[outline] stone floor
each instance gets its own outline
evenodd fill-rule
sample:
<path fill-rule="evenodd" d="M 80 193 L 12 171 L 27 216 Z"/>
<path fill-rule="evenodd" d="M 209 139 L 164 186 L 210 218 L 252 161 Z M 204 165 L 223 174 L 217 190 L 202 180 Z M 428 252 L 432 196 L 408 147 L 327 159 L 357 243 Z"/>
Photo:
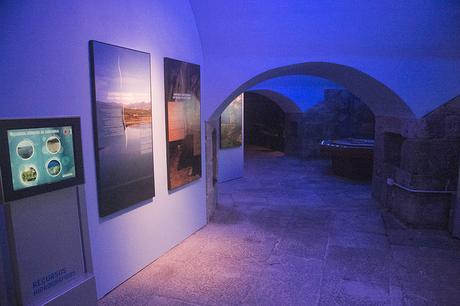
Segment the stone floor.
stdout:
<path fill-rule="evenodd" d="M 99 305 L 350 305 L 460 305 L 460 241 L 449 238 L 447 232 L 407 229 L 382 211 L 371 197 L 369 184 L 332 176 L 326 161 L 305 161 L 286 157 L 276 152 L 252 152 L 246 156 L 246 177 L 219 185 L 219 201 L 217 210 L 212 222 L 100 300 Z"/>

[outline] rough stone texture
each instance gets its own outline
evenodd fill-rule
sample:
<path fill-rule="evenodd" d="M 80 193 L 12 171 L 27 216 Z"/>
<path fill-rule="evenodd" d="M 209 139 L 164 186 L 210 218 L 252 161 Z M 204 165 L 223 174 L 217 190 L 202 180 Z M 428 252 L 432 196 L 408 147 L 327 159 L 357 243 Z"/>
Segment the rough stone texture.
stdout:
<path fill-rule="evenodd" d="M 442 105 L 423 117 L 419 125 L 419 128 L 417 132 L 417 137 L 425 139 L 460 139 L 460 96 L 457 97 Z"/>
<path fill-rule="evenodd" d="M 388 195 L 388 206 L 391 206 L 391 212 L 397 217 L 412 227 L 433 228 L 447 229 L 448 225 L 449 215 L 453 199 L 453 196 L 448 194 L 432 194 L 414 193 L 403 190 L 399 188 L 391 188 L 390 192 Z"/>
<path fill-rule="evenodd" d="M 303 113 L 289 113 L 286 117 L 286 130 L 285 153 L 303 158 L 321 158 L 319 146 L 321 140 L 328 139 L 357 138 L 364 138 L 373 139 L 375 121 L 374 116 L 371 110 L 355 96 L 348 91 L 343 89 L 326 89 L 324 96 L 324 100 Z"/>
<path fill-rule="evenodd" d="M 454 190 L 457 188 L 458 174 L 460 151 L 460 140 L 440 139 L 407 139 L 403 144 L 401 154 L 401 164 L 400 168 L 410 174 L 410 181 L 402 182 L 412 187 L 419 189 Z"/>
<path fill-rule="evenodd" d="M 219 203 L 211 223 L 190 237 L 100 300 L 98 305 L 333 305 L 457 305 L 460 300 L 460 241 L 452 239 L 443 231 L 408 229 L 390 214 L 380 210 L 371 196 L 369 184 L 333 176 L 327 162 L 300 160 L 273 152 L 252 152 L 247 156 L 245 178 L 219 184 Z"/>
<path fill-rule="evenodd" d="M 207 220 L 209 221 L 214 214 L 216 208 L 217 202 L 217 135 L 218 121 L 207 121 L 205 126 L 206 130 L 205 131 L 206 139 L 205 143 L 206 155 L 206 196 Z"/>
<path fill-rule="evenodd" d="M 457 97 L 427 115 L 417 122 L 394 118 L 376 118 L 376 147 L 374 153 L 374 171 L 373 194 L 383 206 L 391 211 L 404 222 L 415 227 L 440 228 L 447 229 L 455 200 L 451 195 L 426 193 L 422 194 L 417 194 L 401 190 L 397 186 L 390 187 L 386 185 L 386 179 L 391 178 L 400 184 L 409 188 L 419 190 L 428 190 L 453 191 L 457 190 L 459 171 L 460 147 L 460 97 Z"/>
<path fill-rule="evenodd" d="M 387 202 L 388 187 L 386 181 L 389 177 L 393 178 L 400 164 L 402 143 L 406 139 L 414 135 L 417 128 L 417 122 L 418 121 L 392 117 L 376 117 L 375 134 L 374 159 L 373 174 L 372 194 L 384 207 L 391 208 Z"/>

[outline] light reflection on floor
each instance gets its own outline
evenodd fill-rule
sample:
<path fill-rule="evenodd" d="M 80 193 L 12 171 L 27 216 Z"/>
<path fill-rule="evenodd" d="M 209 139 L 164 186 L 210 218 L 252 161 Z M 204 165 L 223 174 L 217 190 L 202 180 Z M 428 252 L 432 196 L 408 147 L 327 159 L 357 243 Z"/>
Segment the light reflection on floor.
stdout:
<path fill-rule="evenodd" d="M 245 178 L 219 184 L 219 204 L 212 222 L 123 284 L 99 302 L 100 305 L 352 305 L 457 305 L 460 300 L 460 242 L 452 239 L 443 231 L 409 230 L 381 211 L 370 195 L 370 185 L 333 176 L 326 161 L 303 161 L 274 152 L 251 151 L 247 156 Z"/>

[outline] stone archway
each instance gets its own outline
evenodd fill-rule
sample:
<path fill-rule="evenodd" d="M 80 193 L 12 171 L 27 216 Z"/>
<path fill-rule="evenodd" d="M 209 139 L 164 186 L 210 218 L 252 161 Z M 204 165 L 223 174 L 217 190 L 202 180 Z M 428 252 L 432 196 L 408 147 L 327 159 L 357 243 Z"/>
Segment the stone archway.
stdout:
<path fill-rule="evenodd" d="M 217 127 L 220 115 L 231 102 L 240 94 L 259 83 L 273 78 L 291 75 L 306 75 L 324 78 L 341 85 L 351 92 L 370 108 L 374 114 L 376 120 L 375 135 L 374 168 L 372 189 L 374 196 L 380 199 L 386 195 L 386 179 L 389 175 L 384 167 L 384 135 L 389 132 L 408 137 L 416 131 L 416 118 L 413 112 L 397 94 L 388 87 L 371 76 L 352 67 L 339 64 L 324 62 L 308 62 L 275 68 L 259 74 L 242 84 L 229 95 L 214 111 L 207 121 L 207 125 Z M 207 192 L 215 192 L 213 196 L 208 195 L 208 199 L 217 199 L 217 188 L 209 187 Z M 218 160 L 207 160 L 206 167 L 214 167 Z M 208 203 L 208 207 L 211 207 L 217 203 Z M 288 103 L 284 103 L 286 107 L 292 107 Z M 212 173 L 211 169 L 206 173 Z M 272 95 L 274 93 L 265 93 Z"/>
<path fill-rule="evenodd" d="M 302 111 L 295 102 L 290 99 L 284 95 L 272 90 L 269 90 L 262 89 L 258 90 L 250 90 L 245 92 L 247 92 L 256 93 L 260 95 L 264 96 L 269 99 L 276 103 L 285 113 L 298 113 L 302 112 Z"/>
<path fill-rule="evenodd" d="M 257 84 L 263 81 L 273 78 L 290 75 L 306 75 L 315 76 L 330 80 L 343 86 L 369 106 L 376 116 L 388 116 L 402 118 L 415 118 L 414 113 L 398 95 L 385 85 L 367 74 L 351 67 L 339 64 L 323 62 L 306 62 L 308 63 L 295 64 L 272 69 L 262 73 L 252 78 L 241 85 L 236 89 L 218 106 L 207 121 L 217 120 L 222 112 L 238 95 Z"/>

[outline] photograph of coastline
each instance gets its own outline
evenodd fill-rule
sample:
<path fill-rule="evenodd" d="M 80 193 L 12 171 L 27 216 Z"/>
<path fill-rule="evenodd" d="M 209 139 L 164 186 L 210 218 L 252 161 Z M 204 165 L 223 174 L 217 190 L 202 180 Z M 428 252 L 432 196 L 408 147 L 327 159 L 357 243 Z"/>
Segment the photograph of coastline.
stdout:
<path fill-rule="evenodd" d="M 93 85 L 93 114 L 95 130 L 95 139 L 97 170 L 99 212 L 101 217 L 105 216 L 152 198 L 154 193 L 153 145 L 152 132 L 152 115 L 150 79 L 150 54 L 143 52 L 94 41 L 90 41 Z"/>
<path fill-rule="evenodd" d="M 226 108 L 221 115 L 220 120 L 220 148 L 224 149 L 229 148 L 240 147 L 242 144 L 242 116 L 243 94 L 241 94 L 230 103 Z"/>
<path fill-rule="evenodd" d="M 34 147 L 33 143 L 29 140 L 24 140 L 20 142 L 17 147 L 17 153 L 22 159 L 27 160 L 31 158 L 33 156 L 34 152 Z"/>
<path fill-rule="evenodd" d="M 167 138 L 168 166 L 168 186 L 169 190 L 173 190 L 201 178 L 201 128 L 200 105 L 200 66 L 193 64 L 168 58 L 164 58 L 165 80 L 166 123 Z"/>

